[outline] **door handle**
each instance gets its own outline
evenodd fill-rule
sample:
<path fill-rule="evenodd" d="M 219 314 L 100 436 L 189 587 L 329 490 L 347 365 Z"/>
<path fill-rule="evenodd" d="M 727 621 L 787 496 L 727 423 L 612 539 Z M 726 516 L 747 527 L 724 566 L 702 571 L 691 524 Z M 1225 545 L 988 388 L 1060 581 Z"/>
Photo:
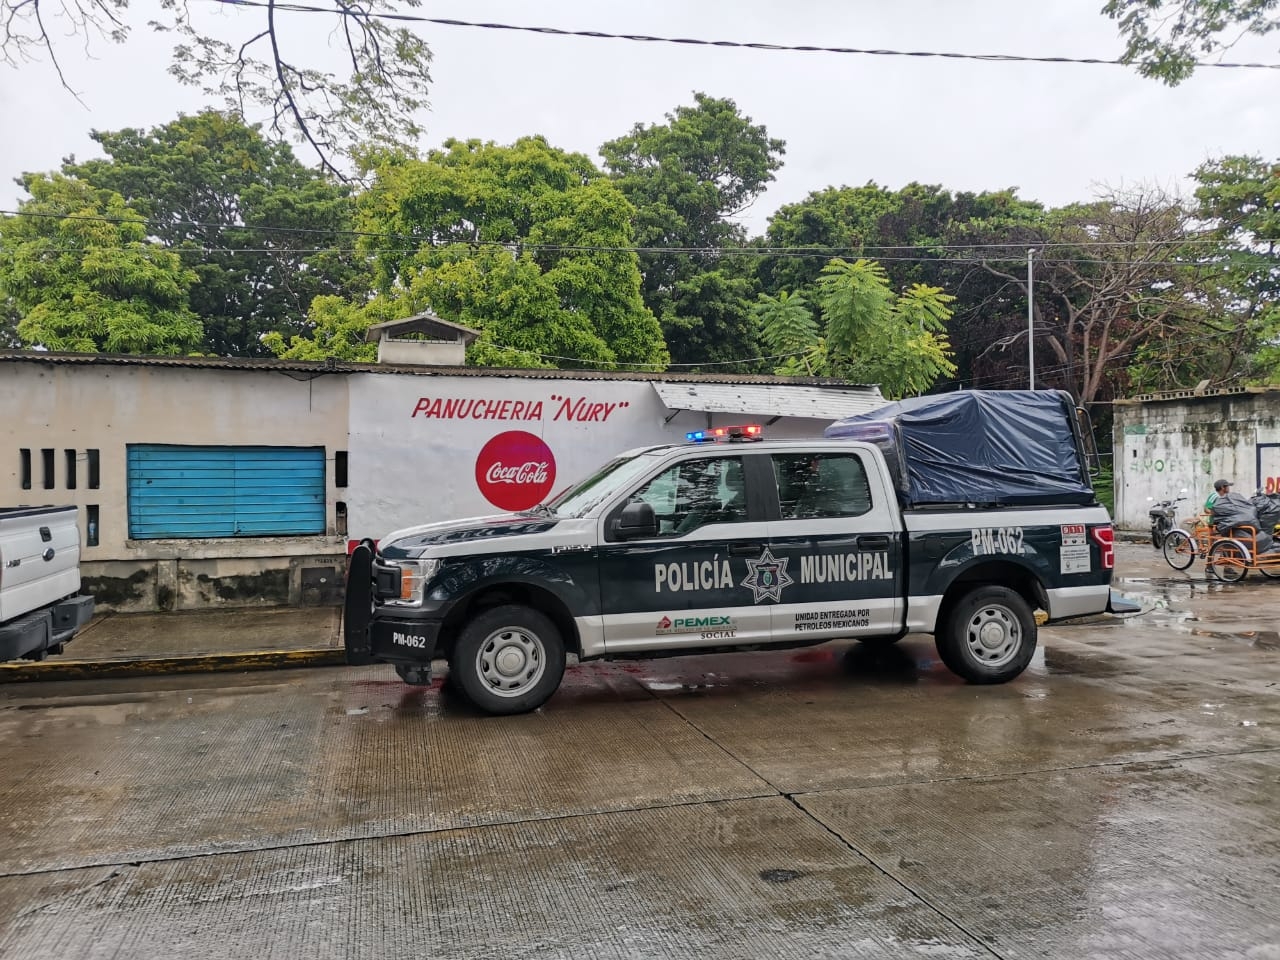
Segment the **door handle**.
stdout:
<path fill-rule="evenodd" d="M 883 549 L 888 547 L 890 543 L 890 537 L 886 535 L 864 535 L 856 538 L 855 542 L 858 548 L 863 549 Z"/>
<path fill-rule="evenodd" d="M 728 546 L 728 552 L 730 556 L 747 556 L 758 557 L 762 552 L 763 548 L 762 544 L 756 543 L 735 543 Z"/>

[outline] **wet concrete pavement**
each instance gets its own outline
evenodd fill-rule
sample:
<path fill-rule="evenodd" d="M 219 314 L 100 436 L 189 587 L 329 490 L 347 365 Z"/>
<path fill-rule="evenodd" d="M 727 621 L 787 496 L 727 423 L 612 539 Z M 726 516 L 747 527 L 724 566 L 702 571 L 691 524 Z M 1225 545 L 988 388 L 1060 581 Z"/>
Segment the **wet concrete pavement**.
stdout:
<path fill-rule="evenodd" d="M 1149 608 L 1142 617 L 1041 629 L 1042 651 L 1021 679 L 999 687 L 967 687 L 938 664 L 929 639 L 915 636 L 880 654 L 855 646 L 573 666 L 560 693 L 539 713 L 513 718 L 480 717 L 443 687 L 407 688 L 385 666 L 0 686 L 0 957 L 573 957 L 1280 957 L 1280 583 L 1221 585 L 1169 570 L 1150 548 L 1121 545 L 1119 588 Z"/>

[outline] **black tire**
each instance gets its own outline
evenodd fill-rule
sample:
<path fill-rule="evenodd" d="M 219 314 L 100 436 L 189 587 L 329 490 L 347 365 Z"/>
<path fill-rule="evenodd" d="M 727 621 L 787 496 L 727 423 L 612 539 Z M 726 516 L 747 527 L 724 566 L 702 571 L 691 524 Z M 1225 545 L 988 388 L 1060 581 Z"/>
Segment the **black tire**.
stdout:
<path fill-rule="evenodd" d="M 545 703 L 557 689 L 563 676 L 566 658 L 564 641 L 557 627 L 543 614 L 531 608 L 515 605 L 506 605 L 482 611 L 466 625 L 458 637 L 450 661 L 450 672 L 458 689 L 478 708 L 487 713 L 505 715 L 531 711 Z"/>
<path fill-rule="evenodd" d="M 1034 655 L 1038 638 L 1038 630 L 1031 607 L 1020 594 L 1006 587 L 987 585 L 974 588 L 958 600 L 948 611 L 944 622 L 938 625 L 935 641 L 941 659 L 950 670 L 971 683 L 987 684 L 1008 682 L 1022 673 Z"/>
<path fill-rule="evenodd" d="M 431 684 L 430 664 L 414 664 L 396 663 L 394 666 L 397 674 L 404 683 L 411 686 L 426 686 Z"/>
<path fill-rule="evenodd" d="M 857 637 L 858 642 L 872 648 L 879 647 L 887 647 L 896 644 L 902 639 L 904 635 L 891 635 L 887 636 L 875 636 Z"/>
<path fill-rule="evenodd" d="M 1164 538 L 1162 529 L 1157 525 L 1153 525 L 1150 532 L 1151 540 L 1153 546 L 1158 549 L 1162 547 Z"/>
<path fill-rule="evenodd" d="M 1250 559 L 1248 548 L 1242 542 L 1232 539 L 1224 539 L 1215 542 L 1207 553 L 1206 571 L 1210 576 L 1228 583 L 1238 582 L 1247 576 Z"/>
<path fill-rule="evenodd" d="M 1165 558 L 1169 565 L 1177 570 L 1185 570 L 1194 562 L 1196 555 L 1196 547 L 1195 540 L 1183 530 L 1170 530 L 1165 536 L 1162 549 Z"/>

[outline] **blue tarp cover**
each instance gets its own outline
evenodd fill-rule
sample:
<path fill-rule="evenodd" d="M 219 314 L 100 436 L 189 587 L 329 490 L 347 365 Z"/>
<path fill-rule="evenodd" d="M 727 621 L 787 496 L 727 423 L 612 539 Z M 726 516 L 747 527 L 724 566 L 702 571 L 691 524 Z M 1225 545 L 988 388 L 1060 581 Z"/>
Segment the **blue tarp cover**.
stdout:
<path fill-rule="evenodd" d="M 957 503 L 1023 505 L 1093 503 L 1095 495 L 1081 462 L 1073 426 L 1076 410 L 1069 395 L 1056 391 L 961 391 L 953 393 L 909 399 L 834 423 L 825 430 L 826 437 L 869 440 L 878 443 L 888 458 L 904 507 Z"/>

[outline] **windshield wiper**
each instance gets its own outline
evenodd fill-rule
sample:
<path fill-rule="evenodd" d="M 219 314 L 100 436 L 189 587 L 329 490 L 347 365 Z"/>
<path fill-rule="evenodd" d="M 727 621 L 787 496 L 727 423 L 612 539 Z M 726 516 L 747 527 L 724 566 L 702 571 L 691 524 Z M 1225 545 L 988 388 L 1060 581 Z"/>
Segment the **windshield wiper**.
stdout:
<path fill-rule="evenodd" d="M 529 514 L 537 516 L 552 517 L 556 516 L 556 509 L 547 504 L 539 504 L 525 511 Z"/>

